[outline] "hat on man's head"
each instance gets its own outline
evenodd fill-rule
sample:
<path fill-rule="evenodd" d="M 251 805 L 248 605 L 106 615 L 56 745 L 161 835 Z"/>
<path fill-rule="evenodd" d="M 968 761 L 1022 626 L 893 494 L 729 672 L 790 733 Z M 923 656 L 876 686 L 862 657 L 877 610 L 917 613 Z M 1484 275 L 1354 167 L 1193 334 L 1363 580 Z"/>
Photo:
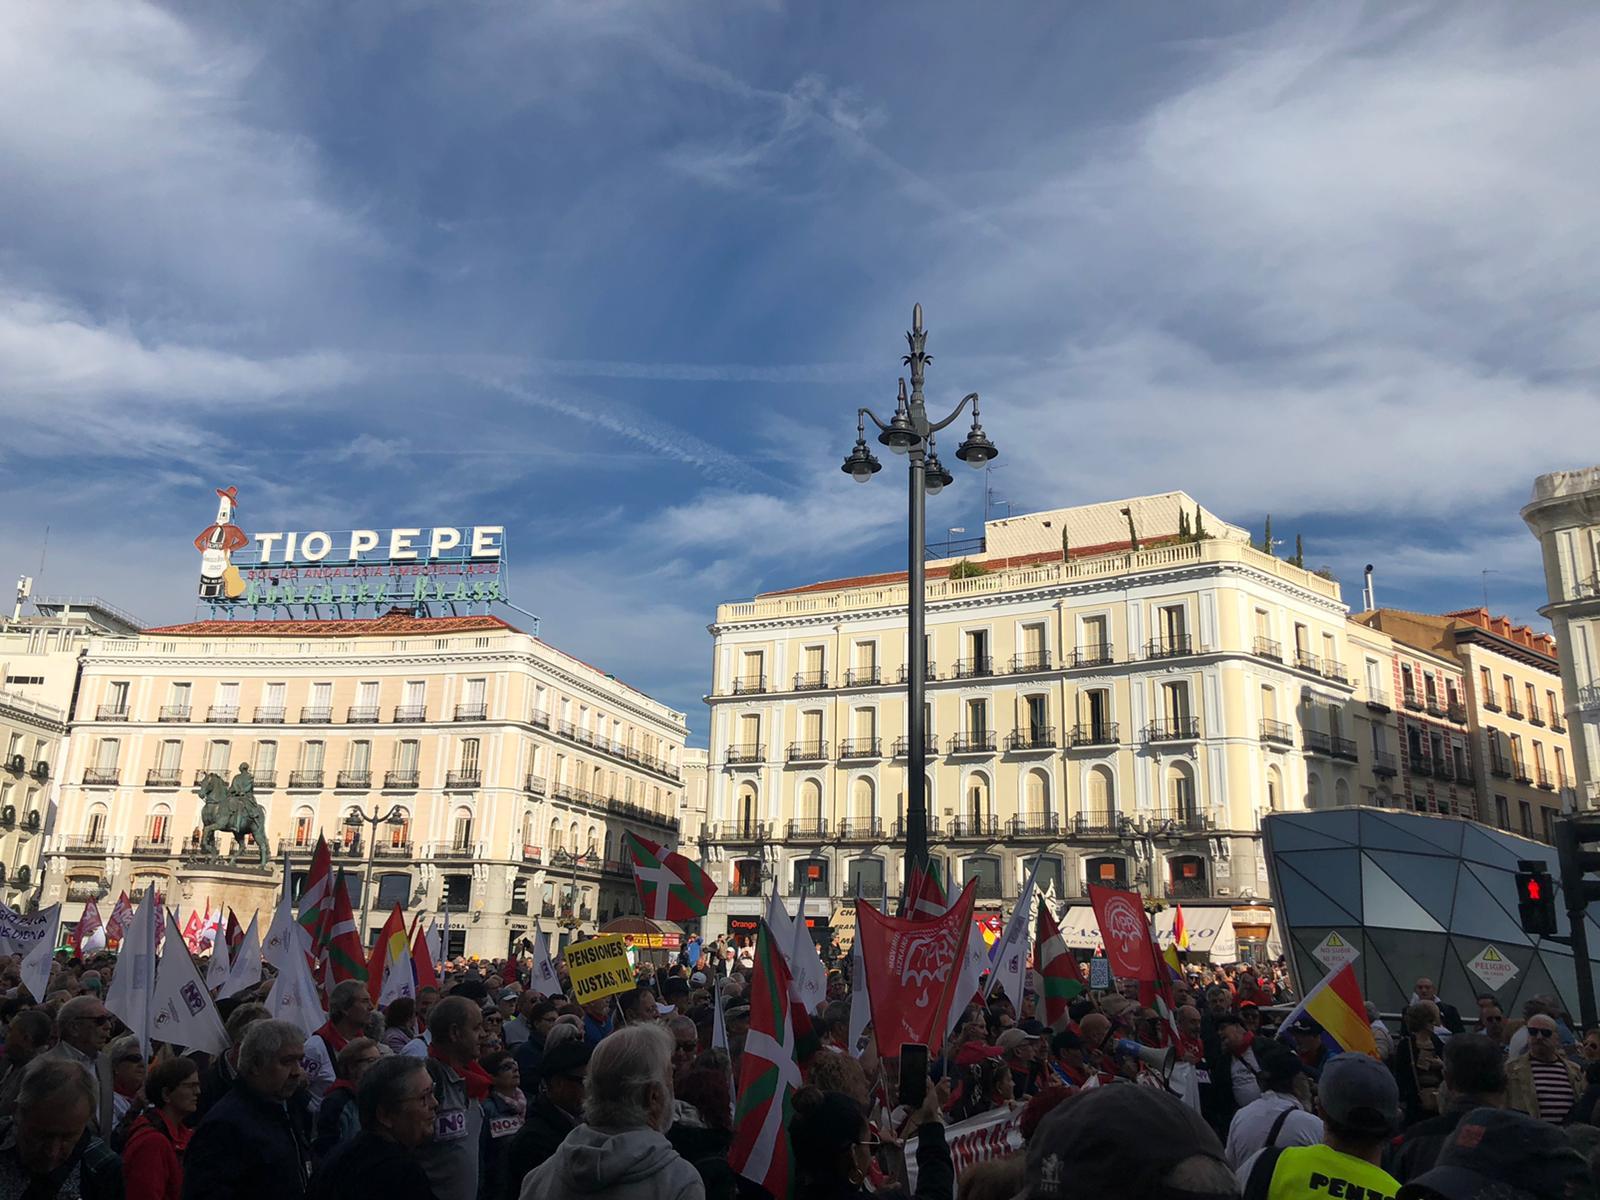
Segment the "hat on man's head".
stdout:
<path fill-rule="evenodd" d="M 541 1077 L 547 1078 L 576 1073 L 587 1067 L 591 1053 L 590 1047 L 580 1037 L 565 1039 L 546 1051 L 540 1061 L 539 1070 Z"/>
<path fill-rule="evenodd" d="M 1027 1044 L 1032 1040 L 1029 1034 L 1018 1028 L 1011 1028 L 1002 1032 L 996 1040 L 996 1047 L 1003 1052 L 1009 1053 L 1019 1047 Z"/>
<path fill-rule="evenodd" d="M 1399 1121 L 1399 1096 L 1395 1077 L 1383 1064 L 1365 1054 L 1344 1052 L 1329 1059 L 1321 1074 L 1318 1087 L 1319 1102 L 1328 1121 L 1355 1135 L 1379 1136 L 1392 1132 Z"/>
<path fill-rule="evenodd" d="M 1561 1128 L 1516 1111 L 1484 1107 L 1467 1113 L 1443 1147 L 1435 1166 L 1400 1189 L 1397 1200 L 1539 1200 L 1593 1200 L 1596 1192 L 1589 1166 L 1582 1155 L 1570 1145 Z"/>
<path fill-rule="evenodd" d="M 1118 1017 L 1131 1008 L 1135 1007 L 1134 1003 L 1118 993 L 1110 993 L 1100 1000 L 1100 1010 L 1109 1017 Z"/>
<path fill-rule="evenodd" d="M 708 982 L 705 972 L 701 971 L 695 971 L 690 977 L 690 983 L 693 987 L 698 988 L 706 986 Z"/>
<path fill-rule="evenodd" d="M 1027 1145 L 1026 1176 L 1029 1200 L 1074 1200 L 1082 1196 L 1111 1195 L 1137 1197 L 1160 1194 L 1162 1179 L 1178 1164 L 1196 1155 L 1211 1158 L 1227 1170 L 1221 1141 L 1197 1112 L 1174 1097 L 1151 1088 L 1118 1084 L 1080 1092 L 1063 1102 L 1039 1123 Z"/>

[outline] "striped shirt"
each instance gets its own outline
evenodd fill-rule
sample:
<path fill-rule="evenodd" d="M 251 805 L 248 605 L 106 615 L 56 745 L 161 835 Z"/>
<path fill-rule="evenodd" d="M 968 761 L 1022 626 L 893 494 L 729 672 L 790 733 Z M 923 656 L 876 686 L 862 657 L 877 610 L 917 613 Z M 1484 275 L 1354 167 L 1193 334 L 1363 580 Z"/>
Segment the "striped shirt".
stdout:
<path fill-rule="evenodd" d="M 1560 1125 L 1575 1101 L 1571 1081 L 1564 1061 L 1545 1062 L 1530 1060 L 1534 1089 L 1541 1120 Z"/>

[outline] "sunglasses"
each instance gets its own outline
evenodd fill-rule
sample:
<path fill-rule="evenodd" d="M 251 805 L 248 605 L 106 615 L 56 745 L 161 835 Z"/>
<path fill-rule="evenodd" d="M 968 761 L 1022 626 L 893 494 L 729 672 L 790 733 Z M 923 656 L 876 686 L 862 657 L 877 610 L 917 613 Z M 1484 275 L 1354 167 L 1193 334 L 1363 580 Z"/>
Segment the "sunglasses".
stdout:
<path fill-rule="evenodd" d="M 1530 1037 L 1550 1038 L 1554 1038 L 1556 1035 L 1555 1031 L 1539 1028 L 1530 1028 L 1528 1031 Z"/>

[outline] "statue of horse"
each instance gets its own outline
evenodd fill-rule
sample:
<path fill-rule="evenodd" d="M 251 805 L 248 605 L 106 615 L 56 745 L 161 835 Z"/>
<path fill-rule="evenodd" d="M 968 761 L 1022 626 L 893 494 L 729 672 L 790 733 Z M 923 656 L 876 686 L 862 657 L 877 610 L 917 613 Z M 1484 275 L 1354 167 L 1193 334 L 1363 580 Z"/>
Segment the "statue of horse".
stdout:
<path fill-rule="evenodd" d="M 258 865 L 266 868 L 268 861 L 267 839 L 263 811 L 254 801 L 252 792 L 241 793 L 232 790 L 219 773 L 209 772 L 196 790 L 202 801 L 202 850 L 211 854 L 218 854 L 215 837 L 218 831 L 233 835 L 233 847 L 227 858 L 228 865 L 234 865 L 246 834 L 253 838 L 258 854 Z"/>

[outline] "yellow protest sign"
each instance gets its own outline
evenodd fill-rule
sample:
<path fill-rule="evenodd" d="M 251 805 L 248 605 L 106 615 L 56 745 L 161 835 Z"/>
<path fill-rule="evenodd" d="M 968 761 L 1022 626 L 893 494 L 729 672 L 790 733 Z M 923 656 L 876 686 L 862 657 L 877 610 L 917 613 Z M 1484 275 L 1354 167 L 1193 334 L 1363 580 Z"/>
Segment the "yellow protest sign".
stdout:
<path fill-rule="evenodd" d="M 633 971 L 627 958 L 624 935 L 613 934 L 599 936 L 568 947 L 563 953 L 569 972 L 574 998 L 579 1005 L 630 990 L 634 987 Z"/>

